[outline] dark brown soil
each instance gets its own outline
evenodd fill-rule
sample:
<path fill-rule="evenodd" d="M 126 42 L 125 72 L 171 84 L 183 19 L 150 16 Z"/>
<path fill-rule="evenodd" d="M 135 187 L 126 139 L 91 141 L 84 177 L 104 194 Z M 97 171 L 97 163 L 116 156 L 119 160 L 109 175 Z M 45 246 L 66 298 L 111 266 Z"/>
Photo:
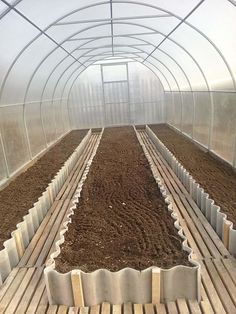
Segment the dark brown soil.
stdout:
<path fill-rule="evenodd" d="M 23 220 L 23 217 L 38 199 L 46 189 L 48 185 L 59 170 L 75 149 L 79 144 L 87 132 L 86 130 L 79 130 L 71 132 L 39 159 L 32 166 L 22 173 L 4 189 L 0 193 L 0 214 L 1 218 L 0 235 L 0 249 L 3 249 L 3 242 L 9 238 L 12 231 L 16 229 L 16 224 Z"/>
<path fill-rule="evenodd" d="M 123 128 L 110 128 L 105 130 L 98 150 L 90 169 L 88 177 L 83 187 L 81 197 L 76 211 L 72 218 L 72 224 L 69 225 L 69 229 L 65 235 L 66 241 L 61 247 L 62 251 L 56 261 L 56 269 L 64 273 L 75 268 L 88 272 L 103 268 L 116 271 L 126 267 L 130 267 L 141 270 L 154 265 L 166 268 L 179 264 L 189 265 L 187 253 L 182 250 L 182 241 L 173 225 L 174 221 L 170 216 L 166 205 L 152 174 L 147 160 L 132 128 L 125 127 Z"/>
<path fill-rule="evenodd" d="M 229 219 L 234 223 L 234 227 L 236 228 L 236 176 L 231 167 L 215 158 L 207 152 L 205 152 L 184 136 L 174 131 L 166 125 L 150 125 L 151 128 L 159 138 L 169 149 L 176 157 L 180 162 L 191 174 L 194 178 L 205 190 L 215 202 L 217 205 L 221 206 L 222 212 L 226 213 Z"/>

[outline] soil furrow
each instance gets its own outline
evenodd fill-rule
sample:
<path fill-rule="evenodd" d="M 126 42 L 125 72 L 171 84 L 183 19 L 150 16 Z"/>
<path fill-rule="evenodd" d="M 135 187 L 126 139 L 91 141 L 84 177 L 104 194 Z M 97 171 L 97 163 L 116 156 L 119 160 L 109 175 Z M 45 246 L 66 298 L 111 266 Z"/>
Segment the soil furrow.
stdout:
<path fill-rule="evenodd" d="M 63 273 L 76 268 L 88 272 L 101 268 L 117 271 L 125 267 L 130 267 L 141 270 L 154 265 L 165 268 L 180 264 L 185 265 L 190 265 L 188 261 L 188 254 L 182 250 L 182 240 L 178 235 L 172 219 L 159 189 L 152 174 L 150 167 L 132 127 L 125 127 L 121 128 L 110 128 L 105 130 L 99 147 L 83 187 L 80 200 L 68 230 L 65 235 L 65 242 L 61 247 L 61 254 L 56 259 L 56 269 Z"/>

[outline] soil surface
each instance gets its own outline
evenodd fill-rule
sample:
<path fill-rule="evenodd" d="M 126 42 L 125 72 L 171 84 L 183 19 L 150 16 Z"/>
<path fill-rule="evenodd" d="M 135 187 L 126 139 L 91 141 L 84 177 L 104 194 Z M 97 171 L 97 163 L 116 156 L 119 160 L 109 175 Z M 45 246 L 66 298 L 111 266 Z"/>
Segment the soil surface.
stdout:
<path fill-rule="evenodd" d="M 132 127 L 105 129 L 101 142 L 83 187 L 80 200 L 68 230 L 65 235 L 65 243 L 61 246 L 62 252 L 56 260 L 56 269 L 63 273 L 77 268 L 87 272 L 102 268 L 117 271 L 126 267 L 130 267 L 141 270 L 154 265 L 159 267 L 168 268 L 179 264 L 190 265 L 188 261 L 188 254 L 182 250 L 182 240 L 178 235 L 172 219 L 162 196 L 154 179 L 147 160 L 139 143 Z"/>
<path fill-rule="evenodd" d="M 205 152 L 192 142 L 186 138 L 186 137 L 175 131 L 166 125 L 150 125 L 151 128 L 158 137 L 169 149 L 176 157 L 179 161 L 190 173 L 194 178 L 205 190 L 215 202 L 215 203 L 221 207 L 221 211 L 227 214 L 228 219 L 234 223 L 234 228 L 236 228 L 236 175 L 230 166 L 215 158 L 207 152 Z"/>
<path fill-rule="evenodd" d="M 38 199 L 46 189 L 48 185 L 59 170 L 75 149 L 79 144 L 87 132 L 86 130 L 77 130 L 71 132 L 67 135 L 40 158 L 29 168 L 21 174 L 5 188 L 0 193 L 0 214 L 1 218 L 0 233 L 0 249 L 3 249 L 3 242 L 11 237 L 11 232 L 16 229 L 16 224 L 22 221 L 23 217 Z"/>

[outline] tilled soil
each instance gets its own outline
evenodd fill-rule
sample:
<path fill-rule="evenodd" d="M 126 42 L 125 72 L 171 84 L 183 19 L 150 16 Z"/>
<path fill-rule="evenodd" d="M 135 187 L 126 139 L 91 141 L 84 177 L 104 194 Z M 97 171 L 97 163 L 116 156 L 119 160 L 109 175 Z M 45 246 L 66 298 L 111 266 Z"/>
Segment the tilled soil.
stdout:
<path fill-rule="evenodd" d="M 159 267 L 168 268 L 179 264 L 190 265 L 188 261 L 188 254 L 182 250 L 182 241 L 178 234 L 163 198 L 154 179 L 147 160 L 132 128 L 127 126 L 122 128 L 110 128 L 105 130 L 99 147 L 90 169 L 87 179 L 84 184 L 80 200 L 68 230 L 65 235 L 65 242 L 61 247 L 62 251 L 56 261 L 56 269 L 62 272 L 78 269 L 88 272 L 103 268 L 116 271 L 126 267 L 130 267 L 140 270 L 154 265 Z"/>
<path fill-rule="evenodd" d="M 24 216 L 46 189 L 48 185 L 59 170 L 75 149 L 79 144 L 87 132 L 86 130 L 77 130 L 71 132 L 67 135 L 32 165 L 32 166 L 22 173 L 4 189 L 0 193 L 0 214 L 1 218 L 0 233 L 0 249 L 3 249 L 3 242 L 11 237 L 11 232 L 16 229 L 16 224 L 22 221 Z"/>
<path fill-rule="evenodd" d="M 205 152 L 192 142 L 166 125 L 150 125 L 151 128 L 158 137 L 169 149 L 176 157 L 179 161 L 190 173 L 194 178 L 205 190 L 215 202 L 215 203 L 221 207 L 222 212 L 226 213 L 228 217 L 234 224 L 234 228 L 236 228 L 236 176 L 231 167 L 220 161 L 212 156 L 207 152 Z"/>

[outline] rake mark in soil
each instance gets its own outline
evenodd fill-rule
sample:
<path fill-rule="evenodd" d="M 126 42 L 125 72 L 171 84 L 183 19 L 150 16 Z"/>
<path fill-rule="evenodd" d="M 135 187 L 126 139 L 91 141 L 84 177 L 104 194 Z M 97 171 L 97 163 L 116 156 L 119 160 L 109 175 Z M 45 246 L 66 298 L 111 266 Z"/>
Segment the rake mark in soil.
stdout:
<path fill-rule="evenodd" d="M 130 267 L 140 270 L 154 265 L 159 267 L 168 268 L 179 264 L 190 265 L 188 261 L 188 254 L 182 250 L 182 240 L 178 235 L 172 219 L 150 169 L 148 162 L 132 128 L 128 126 L 123 128 L 111 128 L 105 130 L 96 155 L 91 166 L 87 179 L 84 184 L 77 208 L 65 236 L 65 241 L 61 248 L 61 253 L 56 259 L 56 269 L 64 273 L 75 268 L 88 272 L 103 268 L 113 271 L 117 271 L 125 267 Z"/>

